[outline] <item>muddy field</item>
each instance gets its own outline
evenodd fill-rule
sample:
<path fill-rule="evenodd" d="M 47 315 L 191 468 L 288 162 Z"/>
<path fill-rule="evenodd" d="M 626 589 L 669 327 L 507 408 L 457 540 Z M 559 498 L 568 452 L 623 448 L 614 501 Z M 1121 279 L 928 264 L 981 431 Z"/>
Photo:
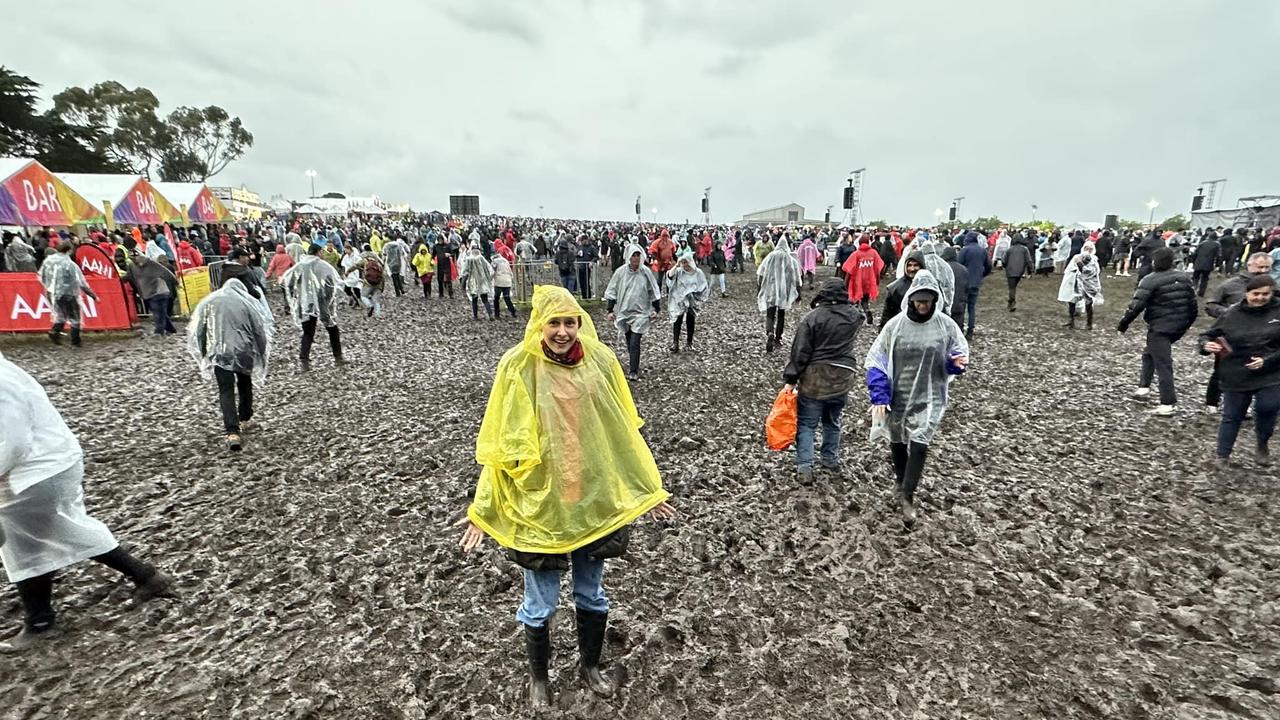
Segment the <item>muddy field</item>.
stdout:
<path fill-rule="evenodd" d="M 1108 278 L 1097 331 L 1065 331 L 1056 278 L 1027 280 L 1018 313 L 1005 312 L 1001 276 L 984 291 L 970 372 L 954 386 L 953 402 L 922 481 L 920 522 L 907 533 L 892 506 L 887 447 L 868 445 L 866 393 L 856 392 L 845 414 L 844 471 L 803 488 L 795 481 L 791 456 L 764 450 L 761 429 L 786 353 L 766 356 L 750 276 L 730 275 L 732 297 L 715 301 L 699 319 L 700 354 L 669 357 L 665 330 L 646 337 L 644 378 L 633 388 L 649 440 L 681 517 L 671 526 L 641 521 L 628 557 L 611 563 L 605 579 L 613 607 L 604 663 L 622 689 L 609 703 L 591 698 L 576 679 L 571 614 L 563 615 L 555 634 L 553 718 L 1280 718 L 1280 524 L 1276 475 L 1255 469 L 1242 439 L 1242 466 L 1224 478 L 1206 471 L 1216 419 L 1197 414 L 1209 368 L 1185 340 L 1175 351 L 1182 406 L 1176 419 L 1152 419 L 1128 394 L 1135 385 L 1143 325 L 1122 339 L 1113 331 L 1133 280 Z M 524 321 L 472 322 L 463 301 L 390 300 L 383 320 L 343 311 L 349 370 L 334 369 L 322 341 L 309 376 L 296 373 L 297 330 L 282 317 L 269 385 L 258 397 L 264 427 L 238 456 L 224 452 L 213 384 L 201 382 L 180 341 L 93 339 L 81 351 L 23 340 L 0 339 L 5 354 L 41 380 L 85 446 L 88 506 L 126 543 L 177 576 L 184 597 L 132 609 L 126 581 L 88 564 L 63 571 L 55 590 L 66 637 L 19 660 L 0 657 L 0 716 L 16 718 L 513 718 L 526 716 L 523 639 L 514 617 L 522 580 L 490 542 L 472 558 L 459 555 L 454 528 L 475 483 L 474 440 L 497 358 L 520 336 Z M 0 632 L 17 631 L 22 615 L 11 585 L 0 589 Z"/>

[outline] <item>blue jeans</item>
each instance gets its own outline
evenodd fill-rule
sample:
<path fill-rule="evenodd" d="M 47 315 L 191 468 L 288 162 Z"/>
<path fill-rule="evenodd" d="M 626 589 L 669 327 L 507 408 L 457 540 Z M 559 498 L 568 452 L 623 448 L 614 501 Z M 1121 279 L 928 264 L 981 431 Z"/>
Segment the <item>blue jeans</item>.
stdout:
<path fill-rule="evenodd" d="M 146 299 L 146 304 L 153 320 L 154 326 L 154 335 L 160 335 L 171 334 L 176 332 L 169 315 L 169 295 L 161 295 Z"/>
<path fill-rule="evenodd" d="M 536 571 L 524 569 L 524 597 L 516 616 L 518 621 L 529 627 L 543 627 L 556 612 L 559 600 L 561 573 L 557 571 Z M 576 607 L 595 612 L 603 613 L 608 611 L 609 605 L 603 587 L 604 560 L 593 561 L 588 558 L 585 549 L 578 549 L 571 554 L 574 599 Z"/>
<path fill-rule="evenodd" d="M 976 288 L 969 288 L 967 291 L 967 333 L 972 334 L 975 326 L 976 314 L 980 289 Z"/>
<path fill-rule="evenodd" d="M 1254 421 L 1257 445 L 1261 447 L 1267 446 L 1276 426 L 1277 416 L 1280 412 L 1280 386 L 1273 386 L 1254 391 L 1222 391 L 1222 416 L 1217 438 L 1217 455 L 1221 458 L 1229 457 L 1235 444 L 1242 421 L 1252 401 L 1255 409 L 1255 417 Z"/>
<path fill-rule="evenodd" d="M 560 278 L 563 287 L 573 293 L 577 291 L 577 284 L 575 275 L 570 274 L 570 275 L 561 274 Z"/>
<path fill-rule="evenodd" d="M 814 446 L 816 430 L 820 421 L 823 428 L 823 440 L 821 448 L 821 461 L 825 467 L 838 467 L 838 453 L 841 433 L 840 426 L 840 417 L 849 396 L 845 394 L 823 400 L 812 399 L 802 394 L 797 397 L 796 463 L 798 468 L 811 468 L 814 460 Z"/>

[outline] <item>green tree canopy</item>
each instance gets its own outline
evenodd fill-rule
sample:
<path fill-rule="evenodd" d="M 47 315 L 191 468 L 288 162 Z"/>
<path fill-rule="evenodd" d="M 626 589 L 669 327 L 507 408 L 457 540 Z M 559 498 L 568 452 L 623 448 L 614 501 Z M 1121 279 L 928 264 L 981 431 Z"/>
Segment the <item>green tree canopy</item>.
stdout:
<path fill-rule="evenodd" d="M 140 87 L 129 90 L 117 81 L 106 81 L 95 85 L 87 90 L 77 87 L 69 88 L 53 96 L 53 114 L 65 123 L 92 129 L 92 147 L 98 153 L 131 172 L 150 175 L 153 168 L 158 165 L 170 143 L 170 130 L 157 115 L 159 101 L 150 90 Z"/>
<path fill-rule="evenodd" d="M 253 143 L 253 135 L 244 128 L 240 118 L 231 116 L 221 107 L 211 105 L 204 108 L 178 107 L 167 117 L 167 125 L 172 135 L 172 144 L 166 149 L 165 180 L 194 181 L 202 182 L 222 171 L 231 162 L 241 157 Z"/>
<path fill-rule="evenodd" d="M 1190 227 L 1190 223 L 1187 217 L 1180 213 L 1163 220 L 1159 227 L 1160 231 L 1177 231 L 1184 230 Z"/>
<path fill-rule="evenodd" d="M 93 147 L 94 132 L 89 128 L 65 121 L 51 111 L 43 114 L 37 112 L 39 84 L 0 65 L 0 155 L 33 158 L 51 168 L 66 172 L 118 172 L 124 169 Z"/>

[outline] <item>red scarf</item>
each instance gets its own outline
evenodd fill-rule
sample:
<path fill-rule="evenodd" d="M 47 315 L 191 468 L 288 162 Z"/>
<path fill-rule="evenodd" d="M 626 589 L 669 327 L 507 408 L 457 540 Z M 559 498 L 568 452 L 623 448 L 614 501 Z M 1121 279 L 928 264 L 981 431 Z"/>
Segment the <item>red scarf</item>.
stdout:
<path fill-rule="evenodd" d="M 566 353 L 562 355 L 557 353 L 550 348 L 544 340 L 541 345 L 544 355 L 550 360 L 558 364 L 566 366 L 573 366 L 581 362 L 584 357 L 584 351 L 580 342 L 576 341 Z"/>

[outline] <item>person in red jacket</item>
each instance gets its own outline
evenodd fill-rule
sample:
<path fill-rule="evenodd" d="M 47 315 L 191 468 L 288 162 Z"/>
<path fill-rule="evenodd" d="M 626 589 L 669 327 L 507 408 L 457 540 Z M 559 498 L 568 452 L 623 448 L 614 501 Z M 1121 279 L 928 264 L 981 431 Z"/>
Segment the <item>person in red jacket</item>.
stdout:
<path fill-rule="evenodd" d="M 876 250 L 872 248 L 866 234 L 860 238 L 858 250 L 847 259 L 842 269 L 846 277 L 850 300 L 860 306 L 868 324 L 872 323 L 872 314 L 870 310 L 870 302 L 878 297 L 879 278 L 884 267 L 884 261 Z"/>
<path fill-rule="evenodd" d="M 229 255 L 232 248 L 232 243 L 230 237 L 227 233 L 224 232 L 219 235 L 219 254 L 225 257 Z"/>
<path fill-rule="evenodd" d="M 178 242 L 178 246 L 176 252 L 176 257 L 179 270 L 183 270 L 201 267 L 204 264 L 203 257 L 199 251 L 184 238 Z"/>
<path fill-rule="evenodd" d="M 676 245 L 671 239 L 667 229 L 663 228 L 658 238 L 648 247 L 648 254 L 651 259 L 650 268 L 658 276 L 660 288 L 665 285 L 666 273 L 675 267 L 675 260 Z"/>
<path fill-rule="evenodd" d="M 706 264 L 712 254 L 713 248 L 713 242 L 710 230 L 704 232 L 696 248 L 696 257 L 699 264 Z"/>

